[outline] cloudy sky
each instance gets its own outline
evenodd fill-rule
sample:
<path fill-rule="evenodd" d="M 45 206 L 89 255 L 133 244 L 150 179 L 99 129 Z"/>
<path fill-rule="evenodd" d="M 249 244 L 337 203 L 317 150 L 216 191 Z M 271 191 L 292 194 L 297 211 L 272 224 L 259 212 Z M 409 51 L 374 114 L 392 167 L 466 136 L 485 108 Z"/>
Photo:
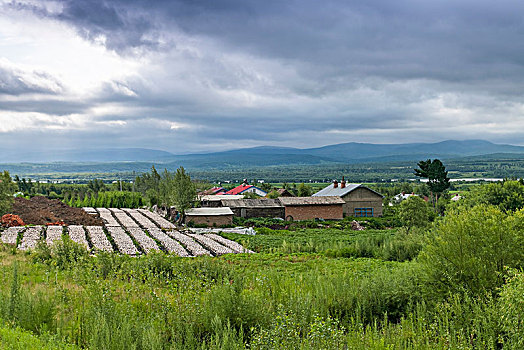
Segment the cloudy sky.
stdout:
<path fill-rule="evenodd" d="M 516 1 L 328 0 L 320 1 L 294 0 L 183 0 L 65 0 L 61 1 L 29 0 L 12 1 L 0 0 L 0 149 L 41 149 L 119 147 L 145 147 L 180 153 L 220 150 L 261 145 L 289 146 L 304 148 L 351 141 L 381 143 L 430 142 L 451 139 L 484 139 L 499 143 L 524 144 L 524 2 Z"/>

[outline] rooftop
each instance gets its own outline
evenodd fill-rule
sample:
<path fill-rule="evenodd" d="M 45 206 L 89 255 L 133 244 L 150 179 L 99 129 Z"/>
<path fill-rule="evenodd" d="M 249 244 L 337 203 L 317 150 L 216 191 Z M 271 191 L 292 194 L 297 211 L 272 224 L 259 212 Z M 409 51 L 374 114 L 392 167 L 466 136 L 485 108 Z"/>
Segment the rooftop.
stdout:
<path fill-rule="evenodd" d="M 279 197 L 280 202 L 285 206 L 290 206 L 311 205 L 341 205 L 346 203 L 340 196 L 318 196 L 316 197 Z"/>
<path fill-rule="evenodd" d="M 317 197 L 315 196 L 337 196 L 342 197 L 353 191 L 358 188 L 365 188 L 373 192 L 382 197 L 384 197 L 383 195 L 361 184 L 348 184 L 342 188 L 340 182 L 337 187 L 334 187 L 334 184 L 331 184 L 311 196 Z"/>
<path fill-rule="evenodd" d="M 268 208 L 283 207 L 279 200 L 275 199 L 269 199 L 263 198 L 265 199 L 246 199 L 234 200 L 226 199 L 222 200 L 222 205 L 233 208 L 251 208 L 255 207 L 260 208 Z"/>
<path fill-rule="evenodd" d="M 214 195 L 202 195 L 198 197 L 199 200 L 204 201 L 220 201 L 224 199 L 235 200 L 243 199 L 245 197 L 242 195 L 231 195 L 218 194 Z"/>
<path fill-rule="evenodd" d="M 233 215 L 233 213 L 229 207 L 209 208 L 205 207 L 207 208 L 193 208 L 189 209 L 185 212 L 187 216 L 216 216 L 229 215 Z"/>

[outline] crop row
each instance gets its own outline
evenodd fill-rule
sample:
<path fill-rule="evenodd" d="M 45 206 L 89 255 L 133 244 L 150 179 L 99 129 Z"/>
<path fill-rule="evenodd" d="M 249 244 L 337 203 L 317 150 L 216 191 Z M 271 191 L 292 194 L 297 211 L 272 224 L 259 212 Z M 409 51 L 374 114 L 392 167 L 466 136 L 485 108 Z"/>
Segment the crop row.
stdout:
<path fill-rule="evenodd" d="M 46 243 L 49 245 L 53 244 L 56 241 L 60 240 L 62 237 L 63 231 L 63 227 L 61 226 L 48 226 L 46 232 Z"/>
<path fill-rule="evenodd" d="M 135 239 L 143 250 L 147 253 L 148 253 L 153 250 L 157 250 L 156 251 L 160 250 L 160 249 L 154 240 L 150 237 L 141 229 L 137 227 L 133 227 L 135 228 L 128 228 L 128 231 L 131 236 Z"/>
<path fill-rule="evenodd" d="M 23 227 L 17 226 L 19 227 L 11 227 L 4 231 L 1 236 L 1 241 L 4 243 L 14 245 L 17 243 L 17 238 L 19 233 L 26 229 Z"/>
<path fill-rule="evenodd" d="M 89 249 L 89 244 L 86 238 L 86 234 L 84 228 L 81 226 L 76 225 L 72 225 L 67 227 L 68 234 L 72 241 L 84 246 L 88 249 Z"/>
<path fill-rule="evenodd" d="M 148 229 L 153 228 L 157 228 L 158 226 L 148 218 L 135 209 L 123 209 L 126 213 L 132 217 L 136 222 L 138 222 L 141 227 Z"/>
<path fill-rule="evenodd" d="M 174 253 L 182 257 L 189 257 L 191 256 L 184 248 L 179 242 L 170 237 L 165 233 L 161 230 L 157 228 L 151 228 L 147 231 L 165 247 L 166 251 L 170 253 Z"/>
<path fill-rule="evenodd" d="M 132 240 L 129 235 L 125 232 L 123 228 L 119 227 L 110 226 L 106 228 L 116 245 L 120 253 L 128 255 L 136 255 L 139 253 Z"/>
<path fill-rule="evenodd" d="M 113 250 L 112 246 L 105 233 L 102 227 L 98 226 L 87 226 L 86 228 L 89 238 L 95 249 L 102 251 L 112 252 Z"/>
<path fill-rule="evenodd" d="M 32 227 L 28 227 L 25 231 L 21 242 L 18 248 L 21 250 L 25 250 L 34 249 L 36 246 L 38 242 L 42 237 L 43 226 L 33 226 Z"/>
<path fill-rule="evenodd" d="M 154 212 L 152 212 L 148 210 L 142 209 L 138 209 L 139 212 L 146 216 L 158 225 L 160 228 L 165 229 L 175 229 L 176 227 L 175 225 L 158 214 Z"/>
<path fill-rule="evenodd" d="M 100 208 L 99 213 L 112 218 L 118 225 L 110 225 L 107 220 L 105 228 L 100 226 L 89 226 L 85 227 L 76 225 L 67 226 L 65 231 L 72 240 L 84 246 L 88 249 L 111 252 L 116 248 L 120 253 L 134 256 L 139 254 L 162 250 L 184 257 L 208 255 L 206 256 L 214 256 L 233 253 L 252 253 L 237 242 L 231 241 L 216 234 L 204 234 L 184 233 L 174 230 L 163 230 L 155 226 L 150 218 L 137 210 L 131 209 L 125 210 Z M 16 245 L 20 236 L 22 238 L 18 248 L 25 250 L 35 248 L 38 240 L 45 237 L 46 243 L 50 245 L 62 238 L 65 229 L 61 226 L 11 227 L 0 234 L 1 242 L 9 244 Z M 119 219 L 122 225 L 112 216 L 114 215 Z"/>

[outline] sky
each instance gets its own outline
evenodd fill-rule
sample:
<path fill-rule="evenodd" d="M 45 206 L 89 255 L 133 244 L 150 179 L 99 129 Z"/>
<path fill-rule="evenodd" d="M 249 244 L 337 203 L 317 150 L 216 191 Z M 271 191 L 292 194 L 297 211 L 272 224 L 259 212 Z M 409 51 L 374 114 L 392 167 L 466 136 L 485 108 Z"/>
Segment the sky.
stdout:
<path fill-rule="evenodd" d="M 21 151 L 96 148 L 135 147 L 165 150 L 176 154 L 215 151 L 264 145 L 306 148 L 346 142 L 397 143 L 476 139 L 524 146 L 524 1 L 340 0 L 257 0 L 158 0 L 57 0 L 0 0 L 0 149 Z"/>

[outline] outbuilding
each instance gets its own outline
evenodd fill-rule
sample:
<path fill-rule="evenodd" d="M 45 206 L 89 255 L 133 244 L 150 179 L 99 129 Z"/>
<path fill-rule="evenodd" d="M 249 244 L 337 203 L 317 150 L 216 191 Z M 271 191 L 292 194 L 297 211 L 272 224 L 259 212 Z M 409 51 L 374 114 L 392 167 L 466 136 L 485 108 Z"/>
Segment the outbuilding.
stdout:
<path fill-rule="evenodd" d="M 232 200 L 239 200 L 244 198 L 244 195 L 202 195 L 198 197 L 202 207 L 222 207 L 222 203 L 221 201 L 225 199 Z"/>
<path fill-rule="evenodd" d="M 317 197 L 280 197 L 279 199 L 284 207 L 285 213 L 285 219 L 289 221 L 298 220 L 309 220 L 319 218 L 327 220 L 339 220 L 343 219 L 343 206 L 345 202 L 343 199 L 337 196 L 319 196 Z"/>
<path fill-rule="evenodd" d="M 272 217 L 284 218 L 284 208 L 280 201 L 276 199 L 260 198 L 262 199 L 248 199 L 232 200 L 228 199 L 222 200 L 222 206 L 231 208 L 235 216 L 246 218 L 263 217 Z"/>
<path fill-rule="evenodd" d="M 313 197 L 330 196 L 338 196 L 344 200 L 343 210 L 344 216 L 365 217 L 373 217 L 382 216 L 383 212 L 383 200 L 384 196 L 377 192 L 361 184 L 346 184 L 344 177 L 340 185 L 337 180 L 325 188 L 314 194 Z"/>
<path fill-rule="evenodd" d="M 189 209 L 185 212 L 186 216 L 185 223 L 191 223 L 199 225 L 216 226 L 232 225 L 233 221 L 233 213 L 231 209 L 227 207 L 221 207 L 217 208 L 195 208 Z"/>

